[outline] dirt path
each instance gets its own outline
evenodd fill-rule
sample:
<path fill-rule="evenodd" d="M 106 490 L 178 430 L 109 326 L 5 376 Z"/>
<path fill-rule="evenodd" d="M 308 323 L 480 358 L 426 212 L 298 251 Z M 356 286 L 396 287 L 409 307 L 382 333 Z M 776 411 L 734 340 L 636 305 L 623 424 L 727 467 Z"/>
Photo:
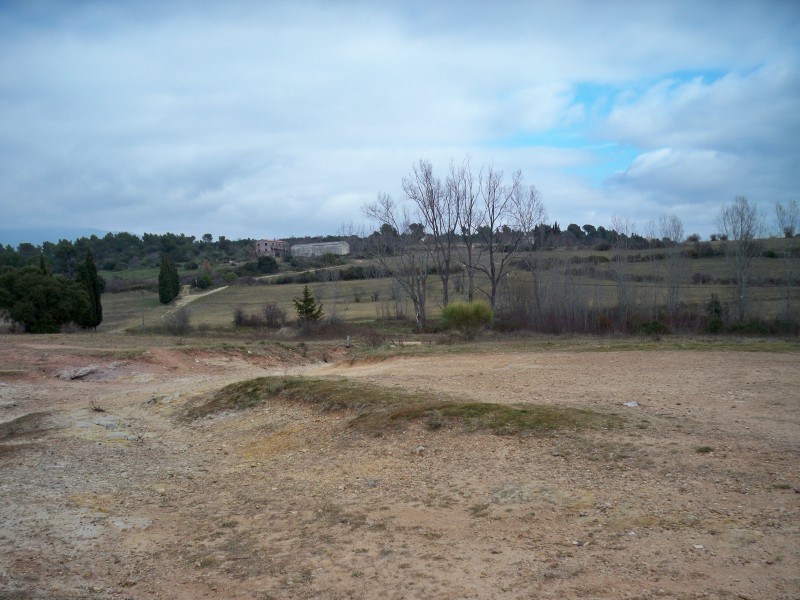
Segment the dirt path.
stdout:
<path fill-rule="evenodd" d="M 203 292 L 188 294 L 189 286 L 184 286 L 184 289 L 181 295 L 174 300 L 174 308 L 181 308 L 202 297 L 219 292 L 227 288 L 229 286 L 223 286 Z"/>
<path fill-rule="evenodd" d="M 262 346 L 215 352 L 156 347 L 138 353 L 122 346 L 90 350 L 23 336 L 4 336 L 0 348 L 0 422 L 26 415 L 12 435 L 0 430 L 0 598 L 533 598 L 645 598 L 794 599 L 800 597 L 800 393 L 798 354 L 727 352 L 525 352 L 428 356 L 354 365 L 309 363 L 282 347 Z M 507 437 L 448 428 L 429 430 L 422 422 L 376 437 L 348 428 L 349 413 L 319 413 L 303 406 L 278 403 L 188 423 L 174 419 L 177 411 L 194 395 L 254 376 L 293 372 L 352 379 L 482 401 L 544 403 L 617 413 L 626 419 L 623 428 L 609 431 L 576 431 Z M 88 366 L 92 372 L 70 380 Z"/>

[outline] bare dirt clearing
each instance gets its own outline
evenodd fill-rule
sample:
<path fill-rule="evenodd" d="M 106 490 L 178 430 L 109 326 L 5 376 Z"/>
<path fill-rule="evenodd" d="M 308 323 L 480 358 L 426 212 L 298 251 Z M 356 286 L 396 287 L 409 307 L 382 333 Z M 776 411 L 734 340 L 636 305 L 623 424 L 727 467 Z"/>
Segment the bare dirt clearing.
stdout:
<path fill-rule="evenodd" d="M 158 346 L 138 338 L 2 336 L 0 360 L 0 598 L 627 598 L 800 598 L 800 427 L 800 354 L 729 351 L 486 352 L 402 357 L 371 363 L 320 364 L 313 355 L 275 344 L 210 349 Z M 420 420 L 377 436 L 349 427 L 352 411 L 320 411 L 304 404 L 276 402 L 187 422 L 175 416 L 195 396 L 254 376 L 293 373 L 361 381 L 484 402 L 548 404 L 591 409 L 624 417 L 623 427 L 609 430 L 575 430 L 502 436 L 450 426 L 433 430 Z"/>

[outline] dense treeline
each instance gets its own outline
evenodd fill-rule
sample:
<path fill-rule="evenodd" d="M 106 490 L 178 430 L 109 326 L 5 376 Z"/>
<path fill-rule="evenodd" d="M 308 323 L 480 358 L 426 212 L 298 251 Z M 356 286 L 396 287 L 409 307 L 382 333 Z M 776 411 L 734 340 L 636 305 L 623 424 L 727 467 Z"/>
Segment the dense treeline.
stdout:
<path fill-rule="evenodd" d="M 222 235 L 214 242 L 212 234 L 205 234 L 200 239 L 182 234 L 145 234 L 141 237 L 125 232 L 109 233 L 102 237 L 93 236 L 80 238 L 74 242 L 62 239 L 56 243 L 46 242 L 40 246 L 22 242 L 16 249 L 10 246 L 0 247 L 0 265 L 19 267 L 35 263 L 42 254 L 51 265 L 54 273 L 71 277 L 75 274 L 77 265 L 90 249 L 100 271 L 121 271 L 134 269 L 159 267 L 162 254 L 169 254 L 175 262 L 183 264 L 188 268 L 196 268 L 204 260 L 215 262 L 230 260 L 240 261 L 255 260 L 253 239 L 229 240 Z"/>
<path fill-rule="evenodd" d="M 84 329 L 95 329 L 102 321 L 101 289 L 92 253 L 87 251 L 85 260 L 76 266 L 77 276 L 73 281 L 63 276 L 53 274 L 45 257 L 40 254 L 38 263 L 20 267 L 6 266 L 0 267 L 0 317 L 11 322 L 13 327 L 19 326 L 27 333 L 58 333 L 63 325 L 71 323 Z"/>
<path fill-rule="evenodd" d="M 36 263 L 41 255 L 45 257 L 54 273 L 71 278 L 76 275 L 79 264 L 90 250 L 100 271 L 119 271 L 160 267 L 161 255 L 168 254 L 176 264 L 188 269 L 197 269 L 205 261 L 212 263 L 231 261 L 250 264 L 241 275 L 258 275 L 277 271 L 276 265 L 259 264 L 254 252 L 254 240 L 249 238 L 234 240 L 221 236 L 215 241 L 210 233 L 199 238 L 175 233 L 137 235 L 125 232 L 97 236 L 82 237 L 74 241 L 62 239 L 55 243 L 48 241 L 40 245 L 22 243 L 16 248 L 9 245 L 0 246 L 0 266 L 20 267 Z M 572 224 L 563 232 L 557 222 L 551 225 L 541 225 L 532 236 L 537 246 L 549 248 L 583 246 L 604 250 L 627 236 L 610 229 L 585 224 L 582 228 Z M 368 240 L 377 236 L 380 232 L 370 234 L 350 232 L 339 236 L 293 237 L 285 239 L 290 244 L 325 242 L 345 239 L 350 243 L 352 255 L 359 256 Z M 629 247 L 651 247 L 652 242 L 634 234 L 629 241 Z M 305 267 L 294 258 L 290 264 L 295 267 Z M 422 224 L 412 224 L 421 231 Z"/>

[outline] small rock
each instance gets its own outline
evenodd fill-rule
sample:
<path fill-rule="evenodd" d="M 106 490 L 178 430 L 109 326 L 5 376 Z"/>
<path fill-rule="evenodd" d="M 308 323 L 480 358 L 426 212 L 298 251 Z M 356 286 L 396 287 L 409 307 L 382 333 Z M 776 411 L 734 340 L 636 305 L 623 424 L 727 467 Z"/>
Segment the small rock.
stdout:
<path fill-rule="evenodd" d="M 697 550 L 701 550 L 704 549 L 704 546 L 699 544 L 695 544 L 694 546 L 693 544 L 693 548 Z"/>
<path fill-rule="evenodd" d="M 640 406 L 638 402 L 634 401 L 631 401 L 624 403 L 623 406 L 630 407 L 638 407 Z"/>
<path fill-rule="evenodd" d="M 414 451 L 415 454 L 419 456 L 423 454 L 425 452 L 426 448 L 425 446 L 421 445 L 419 445 Z"/>
<path fill-rule="evenodd" d="M 82 378 L 98 371 L 100 368 L 96 365 L 91 365 L 86 367 L 82 367 L 75 369 L 70 369 L 63 371 L 58 374 L 58 378 L 65 380 L 73 380 Z"/>

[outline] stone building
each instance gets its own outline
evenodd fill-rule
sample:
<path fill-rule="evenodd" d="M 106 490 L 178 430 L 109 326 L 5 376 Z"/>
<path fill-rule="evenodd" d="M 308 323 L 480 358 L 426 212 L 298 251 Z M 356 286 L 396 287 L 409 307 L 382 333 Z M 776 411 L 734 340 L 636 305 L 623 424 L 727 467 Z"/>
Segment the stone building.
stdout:
<path fill-rule="evenodd" d="M 280 240 L 268 240 L 265 239 L 256 241 L 256 252 L 258 256 L 269 256 L 282 257 L 289 253 L 289 246 L 287 242 Z"/>
<path fill-rule="evenodd" d="M 298 244 L 291 246 L 291 252 L 292 256 L 303 257 L 310 257 L 321 256 L 325 254 L 331 254 L 343 256 L 350 253 L 349 243 L 345 241 L 337 241 L 333 242 L 329 242 L 306 244 Z"/>

